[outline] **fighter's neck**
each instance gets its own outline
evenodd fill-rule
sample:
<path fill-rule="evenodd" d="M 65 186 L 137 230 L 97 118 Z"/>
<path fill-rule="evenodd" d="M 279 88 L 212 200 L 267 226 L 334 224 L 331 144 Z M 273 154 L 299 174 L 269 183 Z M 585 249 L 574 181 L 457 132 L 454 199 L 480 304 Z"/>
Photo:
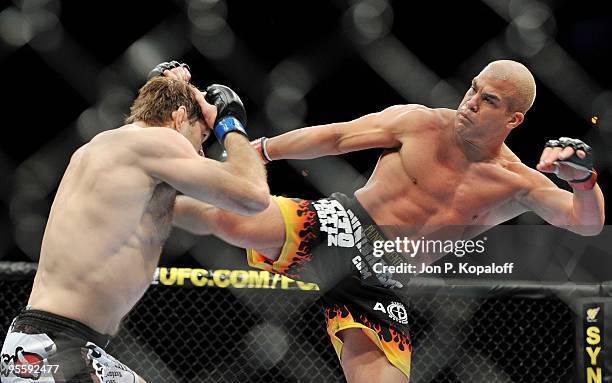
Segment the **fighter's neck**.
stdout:
<path fill-rule="evenodd" d="M 151 126 L 149 125 L 143 121 L 137 120 L 138 121 L 134 121 L 131 125 L 137 126 L 143 128 L 147 128 Z"/>
<path fill-rule="evenodd" d="M 506 137 L 490 137 L 484 136 L 466 138 L 461 135 L 453 125 L 453 140 L 468 162 L 485 162 L 493 160 L 501 156 L 503 146 Z"/>

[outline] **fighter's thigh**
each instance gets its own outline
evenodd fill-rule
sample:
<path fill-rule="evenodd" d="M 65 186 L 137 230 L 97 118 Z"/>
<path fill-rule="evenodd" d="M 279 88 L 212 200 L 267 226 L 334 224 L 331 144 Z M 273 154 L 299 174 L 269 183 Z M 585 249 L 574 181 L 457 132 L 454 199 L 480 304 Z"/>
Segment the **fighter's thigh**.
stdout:
<path fill-rule="evenodd" d="M 349 328 L 339 332 L 338 337 L 342 340 L 343 344 L 341 358 L 342 367 L 348 383 L 382 382 L 389 383 L 407 383 L 409 378 L 389 361 L 383 352 L 364 334 L 362 329 L 356 328 Z"/>
<path fill-rule="evenodd" d="M 219 209 L 217 212 L 218 216 L 215 221 L 219 226 L 213 230 L 214 234 L 232 245 L 245 248 L 264 249 L 278 248 L 282 247 L 285 240 L 285 225 L 281 211 L 276 201 L 273 198 L 268 207 L 262 212 L 253 216 L 242 216 Z"/>

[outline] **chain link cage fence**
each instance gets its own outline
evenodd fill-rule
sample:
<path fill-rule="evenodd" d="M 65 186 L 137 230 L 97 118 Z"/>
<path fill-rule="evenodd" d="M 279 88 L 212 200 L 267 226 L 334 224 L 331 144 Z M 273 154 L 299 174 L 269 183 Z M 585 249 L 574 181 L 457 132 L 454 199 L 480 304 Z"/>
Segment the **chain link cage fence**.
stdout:
<path fill-rule="evenodd" d="M 200 283 L 200 287 L 187 283 L 153 284 L 139 303 L 125 319 L 118 335 L 111 343 L 110 353 L 139 373 L 149 382 L 344 382 L 343 374 L 327 336 L 316 290 L 281 284 L 242 281 L 233 277 L 216 279 L 214 283 Z M 407 286 L 413 293 L 401 295 L 407 305 L 413 348 L 411 383 L 536 382 L 576 382 L 576 318 L 571 298 L 598 294 L 599 286 L 569 287 L 538 284 L 531 286 L 514 282 L 472 284 L 468 282 L 435 284 L 425 281 Z M 3 303 L 0 307 L 0 337 L 4 338 L 11 320 L 25 304 L 31 287 L 34 267 L 30 264 L 3 263 L 0 278 L 0 289 Z"/>

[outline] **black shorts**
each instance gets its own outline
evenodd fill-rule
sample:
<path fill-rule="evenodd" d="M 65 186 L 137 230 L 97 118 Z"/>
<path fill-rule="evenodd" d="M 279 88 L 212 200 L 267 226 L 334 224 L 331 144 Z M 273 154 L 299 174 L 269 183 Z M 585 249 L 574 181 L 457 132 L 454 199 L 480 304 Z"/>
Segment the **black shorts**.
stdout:
<path fill-rule="evenodd" d="M 247 249 L 247 259 L 251 266 L 283 275 L 296 280 L 317 283 L 322 291 L 328 333 L 339 358 L 341 354 L 342 343 L 336 334 L 340 331 L 349 328 L 360 328 L 385 354 L 391 362 L 409 377 L 411 348 L 406 307 L 392 290 L 402 285 L 389 275 L 374 273 L 371 266 L 374 261 L 385 263 L 384 259 L 372 259 L 372 238 L 383 238 L 382 234 L 357 200 L 336 192 L 329 198 L 312 201 L 273 196 L 273 200 L 279 207 L 285 224 L 286 238 L 279 257 L 276 261 L 271 261 L 263 255 L 252 249 Z"/>
<path fill-rule="evenodd" d="M 138 375 L 126 366 L 104 351 L 111 338 L 99 333 L 77 321 L 39 310 L 23 310 L 13 321 L 3 344 L 0 365 L 0 379 L 2 383 L 12 383 L 39 382 L 43 383 L 62 382 L 70 383 L 97 382 L 135 383 L 139 381 Z"/>

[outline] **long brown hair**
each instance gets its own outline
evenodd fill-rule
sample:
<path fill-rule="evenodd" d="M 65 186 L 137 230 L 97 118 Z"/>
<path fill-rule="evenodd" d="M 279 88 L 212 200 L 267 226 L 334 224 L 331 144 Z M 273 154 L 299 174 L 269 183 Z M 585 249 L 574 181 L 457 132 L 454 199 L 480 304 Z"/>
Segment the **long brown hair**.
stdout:
<path fill-rule="evenodd" d="M 130 115 L 125 120 L 126 125 L 138 121 L 142 121 L 150 126 L 161 126 L 171 120 L 173 111 L 177 110 L 181 106 L 186 107 L 188 120 L 192 123 L 199 119 L 203 119 L 203 114 L 195 98 L 193 91 L 194 87 L 186 82 L 165 77 L 155 77 L 147 82 L 139 91 L 138 95 L 130 109 Z"/>

